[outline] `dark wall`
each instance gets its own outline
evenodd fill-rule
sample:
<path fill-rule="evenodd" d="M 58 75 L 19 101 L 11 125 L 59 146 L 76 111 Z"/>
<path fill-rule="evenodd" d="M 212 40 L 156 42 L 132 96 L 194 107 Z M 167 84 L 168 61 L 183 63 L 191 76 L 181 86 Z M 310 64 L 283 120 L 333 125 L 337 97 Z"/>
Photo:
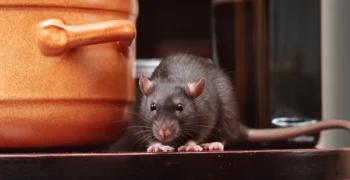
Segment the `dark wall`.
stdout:
<path fill-rule="evenodd" d="M 210 23 L 211 14 L 210 9 L 211 0 L 139 0 L 139 16 L 137 24 L 138 31 L 137 44 L 137 58 L 158 58 L 170 53 L 178 51 L 184 51 L 203 56 L 210 57 L 210 32 L 211 28 Z"/>

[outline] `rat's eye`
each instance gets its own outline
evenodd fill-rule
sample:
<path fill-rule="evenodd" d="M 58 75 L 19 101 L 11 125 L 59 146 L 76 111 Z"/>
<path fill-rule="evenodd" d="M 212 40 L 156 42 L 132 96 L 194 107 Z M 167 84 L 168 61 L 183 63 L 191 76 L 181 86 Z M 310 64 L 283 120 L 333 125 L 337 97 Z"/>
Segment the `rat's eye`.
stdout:
<path fill-rule="evenodd" d="M 156 110 L 156 106 L 154 102 L 153 104 L 152 102 L 150 110 L 152 111 Z"/>
<path fill-rule="evenodd" d="M 178 104 L 177 105 L 176 110 L 179 111 L 183 111 L 183 107 L 181 103 L 180 103 Z"/>

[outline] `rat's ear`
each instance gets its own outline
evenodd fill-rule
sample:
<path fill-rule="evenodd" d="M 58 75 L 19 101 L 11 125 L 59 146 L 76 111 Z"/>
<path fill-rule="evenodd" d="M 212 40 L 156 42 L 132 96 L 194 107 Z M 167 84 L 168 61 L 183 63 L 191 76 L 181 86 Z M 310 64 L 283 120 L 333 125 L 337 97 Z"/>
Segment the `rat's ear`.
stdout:
<path fill-rule="evenodd" d="M 193 97 L 191 98 L 196 98 L 200 95 L 201 95 L 204 89 L 206 83 L 205 79 L 201 79 L 197 82 L 189 83 L 188 82 L 186 90 L 189 96 Z"/>
<path fill-rule="evenodd" d="M 140 74 L 139 82 L 139 86 L 140 90 L 143 95 L 148 95 L 150 87 L 152 86 L 152 82 L 146 77 L 142 74 Z"/>

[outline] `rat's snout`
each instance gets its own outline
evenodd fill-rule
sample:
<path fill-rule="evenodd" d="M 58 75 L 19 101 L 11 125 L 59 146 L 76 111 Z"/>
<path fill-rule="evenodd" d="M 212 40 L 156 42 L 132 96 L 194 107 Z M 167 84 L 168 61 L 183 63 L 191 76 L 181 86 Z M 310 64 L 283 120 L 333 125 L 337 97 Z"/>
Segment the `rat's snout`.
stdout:
<path fill-rule="evenodd" d="M 170 136 L 170 130 L 167 128 L 161 128 L 159 131 L 160 136 L 164 139 L 166 139 L 169 134 Z"/>
<path fill-rule="evenodd" d="M 176 137 L 177 129 L 178 129 L 175 122 L 173 121 L 155 121 L 155 122 L 153 126 L 153 130 L 155 137 L 159 140 L 163 142 L 168 142 L 172 141 Z"/>

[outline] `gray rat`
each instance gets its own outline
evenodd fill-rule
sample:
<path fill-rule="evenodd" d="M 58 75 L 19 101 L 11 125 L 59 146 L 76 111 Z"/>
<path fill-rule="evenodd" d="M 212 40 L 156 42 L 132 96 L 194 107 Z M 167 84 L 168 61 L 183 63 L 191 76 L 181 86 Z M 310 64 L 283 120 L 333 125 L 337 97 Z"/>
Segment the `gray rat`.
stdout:
<path fill-rule="evenodd" d="M 141 138 L 146 145 L 148 152 L 194 151 L 223 151 L 226 144 L 242 141 L 256 142 L 280 140 L 321 131 L 326 129 L 339 128 L 350 129 L 350 122 L 343 120 L 328 120 L 305 126 L 298 127 L 271 129 L 250 129 L 241 123 L 236 108 L 236 100 L 233 86 L 228 76 L 219 68 L 213 63 L 204 58 L 188 54 L 173 54 L 161 60 L 160 64 L 155 69 L 150 78 L 140 75 L 139 83 L 139 87 L 142 94 L 140 105 L 138 109 L 136 120 L 138 131 L 136 134 Z"/>

